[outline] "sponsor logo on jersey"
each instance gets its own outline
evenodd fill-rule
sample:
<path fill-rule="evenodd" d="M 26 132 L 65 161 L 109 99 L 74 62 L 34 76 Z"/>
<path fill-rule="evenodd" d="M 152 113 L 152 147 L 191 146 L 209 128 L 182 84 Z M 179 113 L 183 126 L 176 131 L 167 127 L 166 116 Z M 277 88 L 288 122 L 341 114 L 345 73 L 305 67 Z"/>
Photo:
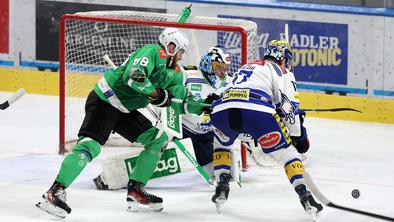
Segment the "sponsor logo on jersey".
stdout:
<path fill-rule="evenodd" d="M 235 99 L 242 100 L 249 100 L 249 89 L 232 89 L 224 92 L 223 95 L 222 99 L 223 101 Z"/>
<path fill-rule="evenodd" d="M 187 70 L 186 73 L 187 71 L 187 76 L 188 78 L 195 77 L 199 77 L 199 72 L 194 70 Z"/>
<path fill-rule="evenodd" d="M 160 58 L 167 58 L 167 56 L 164 50 L 160 48 L 158 50 Z"/>
<path fill-rule="evenodd" d="M 191 86 L 190 90 L 193 91 L 202 91 L 202 85 L 200 84 L 191 84 Z"/>
<path fill-rule="evenodd" d="M 266 134 L 259 138 L 258 142 L 262 147 L 263 148 L 270 148 L 274 147 L 279 144 L 279 143 L 281 140 L 281 133 L 276 131 Z"/>
<path fill-rule="evenodd" d="M 228 137 L 219 130 L 220 129 L 214 128 L 215 135 L 219 138 L 220 141 L 225 143 L 229 141 L 231 139 Z"/>
<path fill-rule="evenodd" d="M 193 70 L 197 70 L 197 67 L 192 65 L 187 65 L 189 66 L 184 66 L 184 69 L 188 71 Z"/>

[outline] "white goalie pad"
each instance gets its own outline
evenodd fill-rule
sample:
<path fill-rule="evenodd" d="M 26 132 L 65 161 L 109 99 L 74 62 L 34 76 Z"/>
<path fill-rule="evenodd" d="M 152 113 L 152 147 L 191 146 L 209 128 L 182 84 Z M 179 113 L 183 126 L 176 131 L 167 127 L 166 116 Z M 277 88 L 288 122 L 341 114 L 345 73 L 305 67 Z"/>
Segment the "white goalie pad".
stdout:
<path fill-rule="evenodd" d="M 118 149 L 122 149 L 122 151 L 114 151 L 118 154 L 106 157 L 102 162 L 103 171 L 100 175 L 101 179 L 106 186 L 111 190 L 121 189 L 126 187 L 129 180 L 128 171 L 132 171 L 132 167 L 129 162 L 125 163 L 125 160 L 138 157 L 140 153 L 144 149 L 141 147 L 131 147 L 126 148 L 116 148 Z M 194 170 L 194 167 L 177 147 L 172 142 L 168 144 L 166 151 L 175 148 L 177 154 L 170 157 L 166 160 L 159 160 L 155 172 L 160 172 L 168 171 L 170 175 L 175 174 L 179 172 Z M 191 139 L 187 138 L 180 141 L 191 154 L 195 159 L 194 151 Z M 167 175 L 166 173 L 162 173 L 163 177 Z M 111 149 L 116 149 L 114 148 L 108 148 Z"/>

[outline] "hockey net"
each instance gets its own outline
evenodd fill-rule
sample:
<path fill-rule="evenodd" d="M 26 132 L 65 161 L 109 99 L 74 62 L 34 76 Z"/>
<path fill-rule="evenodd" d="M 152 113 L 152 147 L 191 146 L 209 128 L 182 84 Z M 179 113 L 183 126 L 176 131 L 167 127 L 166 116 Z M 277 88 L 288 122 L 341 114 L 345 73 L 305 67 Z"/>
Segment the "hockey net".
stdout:
<path fill-rule="evenodd" d="M 102 57 L 107 54 L 117 66 L 123 63 L 133 51 L 147 44 L 156 44 L 159 36 L 163 29 L 169 27 L 177 27 L 187 34 L 191 45 L 180 65 L 198 65 L 201 56 L 212 46 L 217 45 L 228 50 L 232 57 L 231 73 L 235 72 L 240 66 L 248 61 L 259 59 L 257 36 L 257 26 L 254 22 L 245 20 L 208 17 L 190 17 L 187 23 L 176 23 L 178 15 L 130 11 L 96 11 L 62 15 L 60 27 L 60 130 L 59 153 L 63 153 L 76 144 L 78 131 L 84 118 L 84 106 L 87 96 L 97 82 L 110 67 Z M 110 145 L 120 138 L 112 134 L 109 140 Z"/>

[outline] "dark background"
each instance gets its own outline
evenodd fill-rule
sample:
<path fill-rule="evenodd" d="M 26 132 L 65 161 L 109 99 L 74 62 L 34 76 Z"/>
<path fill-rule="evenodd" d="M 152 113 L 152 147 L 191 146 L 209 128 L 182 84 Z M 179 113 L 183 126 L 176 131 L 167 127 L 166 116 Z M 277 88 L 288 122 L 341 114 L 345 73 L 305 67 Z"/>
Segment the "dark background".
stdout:
<path fill-rule="evenodd" d="M 77 12 L 94 11 L 123 10 L 142 11 L 162 13 L 166 13 L 165 9 L 144 8 L 138 7 L 117 6 L 109 5 L 87 4 L 80 3 L 58 2 L 45 1 L 41 0 L 37 0 L 36 3 L 36 59 L 39 60 L 49 61 L 53 61 L 57 62 L 59 59 L 59 50 L 58 46 L 59 40 L 58 41 L 59 33 L 59 25 L 60 17 L 64 14 L 72 14 Z"/>

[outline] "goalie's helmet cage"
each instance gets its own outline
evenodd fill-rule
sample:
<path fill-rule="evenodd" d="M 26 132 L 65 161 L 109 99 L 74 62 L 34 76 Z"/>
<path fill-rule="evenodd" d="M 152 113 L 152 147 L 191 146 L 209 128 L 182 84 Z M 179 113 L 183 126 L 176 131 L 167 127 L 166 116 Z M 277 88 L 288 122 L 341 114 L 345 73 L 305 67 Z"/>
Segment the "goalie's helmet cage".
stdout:
<path fill-rule="evenodd" d="M 290 70 L 292 66 L 293 62 L 293 57 L 292 50 L 288 42 L 284 40 L 271 40 L 267 45 L 264 53 L 264 57 L 269 56 L 275 58 L 278 62 L 284 59 L 286 59 L 286 68 Z"/>
<path fill-rule="evenodd" d="M 201 58 L 210 47 L 217 45 L 221 48 L 226 49 L 231 58 L 230 73 L 235 72 L 242 64 L 259 59 L 257 31 L 257 24 L 248 20 L 196 16 L 190 17 L 187 23 L 177 23 L 178 15 L 174 14 L 128 11 L 94 11 L 63 15 L 60 21 L 59 61 L 60 65 L 60 113 L 59 118 L 60 132 L 60 153 L 64 152 L 66 147 L 71 148 L 78 139 L 77 135 L 84 117 L 84 106 L 87 96 L 102 76 L 110 67 L 102 57 L 107 54 L 116 66 L 120 66 L 136 49 L 141 48 L 148 44 L 157 44 L 161 41 L 163 45 L 174 40 L 177 47 L 188 49 L 178 66 L 193 65 L 198 65 Z M 160 34 L 167 30 L 180 30 L 173 33 L 179 36 L 170 40 L 170 34 L 160 40 Z M 111 134 L 109 141 L 111 143 L 120 136 Z M 186 37 L 181 36 L 181 31 Z"/>
<path fill-rule="evenodd" d="M 231 62 L 231 57 L 226 50 L 216 46 L 210 48 L 208 52 L 202 57 L 199 64 L 199 68 L 203 75 L 208 81 L 211 86 L 217 89 L 222 87 L 226 85 L 227 70 L 224 75 L 221 79 L 217 74 L 214 66 L 215 62 L 217 65 L 222 67 L 226 69 L 230 66 Z"/>
<path fill-rule="evenodd" d="M 180 50 L 182 49 L 186 52 L 188 48 L 189 42 L 189 41 L 185 34 L 180 31 L 176 28 L 167 28 L 160 34 L 159 39 L 159 43 L 163 46 L 165 50 L 168 55 L 173 56 Z M 169 53 L 167 48 L 170 43 L 174 43 L 176 47 L 174 53 Z"/>

